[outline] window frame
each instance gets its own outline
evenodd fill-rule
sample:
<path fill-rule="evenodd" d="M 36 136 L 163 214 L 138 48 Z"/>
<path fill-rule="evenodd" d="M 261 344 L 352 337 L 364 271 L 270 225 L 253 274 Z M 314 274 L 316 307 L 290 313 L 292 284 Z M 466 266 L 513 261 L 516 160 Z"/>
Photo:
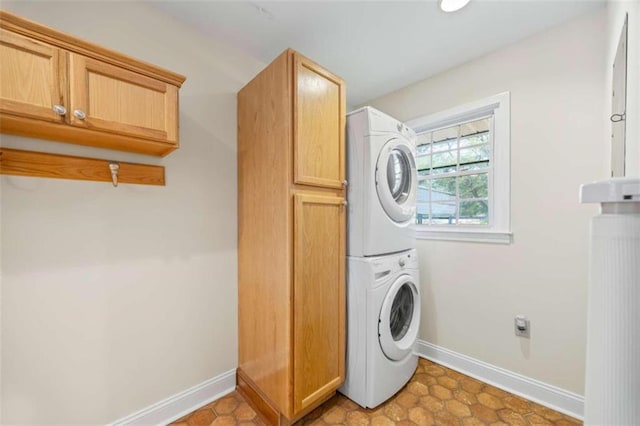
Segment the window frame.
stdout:
<path fill-rule="evenodd" d="M 490 170 L 488 174 L 488 183 L 489 225 L 441 225 L 415 224 L 416 237 L 420 239 L 464 241 L 510 244 L 512 239 L 510 216 L 510 92 L 504 92 L 486 98 L 408 121 L 406 125 L 412 128 L 418 134 L 436 130 L 491 116 L 490 125 L 491 130 L 490 137 L 492 141 L 490 145 Z"/>

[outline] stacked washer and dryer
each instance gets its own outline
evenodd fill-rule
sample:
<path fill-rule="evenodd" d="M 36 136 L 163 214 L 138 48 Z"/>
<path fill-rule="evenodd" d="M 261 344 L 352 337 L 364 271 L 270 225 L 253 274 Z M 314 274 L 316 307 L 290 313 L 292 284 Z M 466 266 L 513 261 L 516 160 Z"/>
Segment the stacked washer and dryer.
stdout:
<path fill-rule="evenodd" d="M 373 408 L 391 397 L 407 383 L 415 371 L 418 360 L 412 350 L 417 338 L 420 315 L 420 300 L 418 266 L 413 225 L 415 221 L 417 184 L 416 157 L 416 136 L 413 130 L 391 117 L 371 107 L 364 107 L 347 115 L 348 230 L 347 235 L 347 348 L 346 381 L 339 391 L 363 407 Z"/>

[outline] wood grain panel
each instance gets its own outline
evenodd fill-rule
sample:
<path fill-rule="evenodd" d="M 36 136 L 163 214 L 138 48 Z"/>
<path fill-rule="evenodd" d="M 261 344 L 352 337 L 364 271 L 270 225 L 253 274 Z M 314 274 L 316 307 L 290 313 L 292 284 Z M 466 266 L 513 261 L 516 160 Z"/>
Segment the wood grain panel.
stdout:
<path fill-rule="evenodd" d="M 98 118 L 102 120 L 158 130 L 165 131 L 164 91 L 154 90 L 91 71 L 88 73 L 89 103 L 87 110 L 91 113 L 90 117 Z"/>
<path fill-rule="evenodd" d="M 170 124 L 165 125 L 166 139 L 168 142 L 176 145 L 176 148 L 179 144 L 179 94 L 177 86 L 167 85 L 165 95 L 164 106 L 165 104 L 165 111 L 164 111 L 166 123 Z"/>
<path fill-rule="evenodd" d="M 344 82 L 315 63 L 296 53 L 294 57 L 294 115 L 294 159 L 295 183 L 334 188 L 342 188 L 344 177 L 345 148 L 344 144 L 345 132 L 345 105 Z"/>
<path fill-rule="evenodd" d="M 56 48 L 8 31 L 0 29 L 0 112 L 54 122 L 63 122 L 65 118 L 54 113 L 52 109 L 53 105 L 58 104 L 65 106 L 64 91 L 60 83 L 65 81 L 66 68 L 60 65 L 64 62 L 64 54 Z"/>
<path fill-rule="evenodd" d="M 176 100 L 173 91 L 168 95 L 168 84 L 107 64 L 75 54 L 70 54 L 71 108 L 84 111 L 88 116 L 82 120 L 70 116 L 71 124 L 98 130 L 103 130 L 165 141 L 171 143 L 177 141 L 169 139 L 169 134 L 177 137 L 177 116 L 167 107 L 167 103 Z"/>
<path fill-rule="evenodd" d="M 299 412 L 292 418 L 287 418 L 280 412 L 273 407 L 271 403 L 262 392 L 242 370 L 238 367 L 236 374 L 237 385 L 236 389 L 241 395 L 251 406 L 265 424 L 275 426 L 292 426 L 306 415 L 335 395 L 335 392 L 328 393 L 314 405 L 304 410 Z"/>
<path fill-rule="evenodd" d="M 109 166 L 110 161 L 97 159 L 46 153 L 0 148 L 0 174 L 37 177 L 68 179 L 93 181 L 112 182 Z M 130 163 L 118 162 L 119 166 L 118 177 L 118 184 L 165 185 L 165 178 L 164 167 L 160 166 Z"/>
<path fill-rule="evenodd" d="M 296 411 L 302 410 L 321 399 L 328 393 L 334 392 L 344 380 L 345 332 L 345 208 L 342 198 L 301 192 L 294 195 L 294 251 L 295 255 L 294 290 L 294 397 Z"/>
<path fill-rule="evenodd" d="M 268 425 L 278 425 L 280 422 L 280 413 L 275 409 L 271 405 L 262 394 L 260 390 L 242 370 L 238 367 L 236 376 L 237 380 L 237 389 L 240 393 L 249 403 L 254 409 L 263 422 Z"/>
<path fill-rule="evenodd" d="M 13 134 L 28 137 L 57 141 L 71 142 L 77 144 L 133 152 L 150 155 L 165 156 L 175 150 L 179 146 L 175 144 L 141 138 L 135 138 L 127 135 L 105 132 L 97 132 L 86 128 L 38 120 L 6 114 L 0 114 L 0 129 L 2 133 Z"/>
<path fill-rule="evenodd" d="M 292 297 L 291 278 L 291 206 L 288 193 L 290 178 L 291 103 L 288 54 L 279 57 L 238 93 L 238 231 L 239 367 L 271 401 L 281 413 L 291 414 L 292 355 L 290 350 Z"/>
<path fill-rule="evenodd" d="M 68 51 L 77 53 L 115 66 L 124 68 L 149 77 L 180 87 L 186 78 L 182 75 L 139 60 L 78 38 L 13 14 L 6 11 L 0 10 L 0 27 L 59 48 Z"/>

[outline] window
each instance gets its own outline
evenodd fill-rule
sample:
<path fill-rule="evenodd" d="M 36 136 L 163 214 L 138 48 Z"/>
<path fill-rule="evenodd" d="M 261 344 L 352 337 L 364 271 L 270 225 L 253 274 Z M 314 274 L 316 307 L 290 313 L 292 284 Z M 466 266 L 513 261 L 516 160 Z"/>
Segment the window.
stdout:
<path fill-rule="evenodd" d="M 492 117 L 485 117 L 481 119 L 419 134 L 417 152 L 417 165 L 419 180 L 417 203 L 417 223 L 431 225 L 489 225 L 489 202 L 488 198 L 491 167 L 491 137 Z"/>
<path fill-rule="evenodd" d="M 418 188 L 416 222 L 418 238 L 461 240 L 507 243 L 511 242 L 510 223 L 509 184 L 509 93 L 503 93 L 493 97 L 407 122 L 418 133 L 417 150 Z"/>

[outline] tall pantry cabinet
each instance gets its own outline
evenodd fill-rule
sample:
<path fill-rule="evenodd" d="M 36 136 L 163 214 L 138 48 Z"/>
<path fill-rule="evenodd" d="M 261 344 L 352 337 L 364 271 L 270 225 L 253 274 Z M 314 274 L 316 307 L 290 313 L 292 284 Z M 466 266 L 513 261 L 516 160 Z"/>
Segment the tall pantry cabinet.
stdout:
<path fill-rule="evenodd" d="M 298 419 L 333 395 L 344 379 L 345 343 L 345 184 L 345 86 L 343 80 L 291 49 L 285 51 L 238 93 L 238 185 L 239 349 L 238 388 L 270 424 L 287 424 Z"/>

